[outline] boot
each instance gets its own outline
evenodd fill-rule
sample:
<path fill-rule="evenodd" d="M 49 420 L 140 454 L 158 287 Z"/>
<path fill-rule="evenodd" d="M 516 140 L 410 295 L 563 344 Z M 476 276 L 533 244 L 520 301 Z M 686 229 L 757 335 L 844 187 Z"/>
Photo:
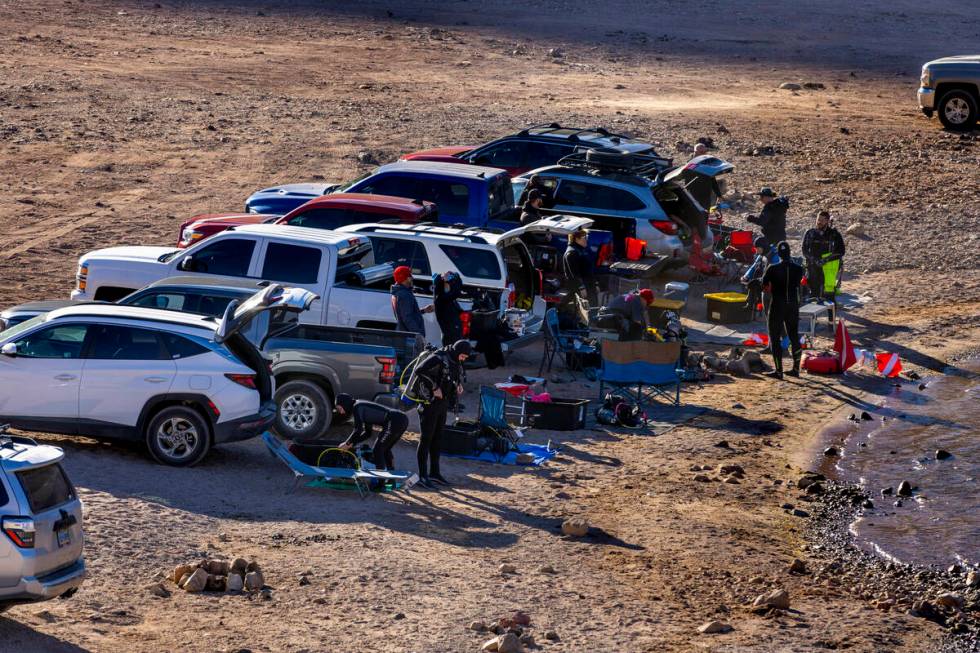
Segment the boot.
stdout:
<path fill-rule="evenodd" d="M 790 376 L 798 378 L 800 376 L 801 354 L 802 353 L 798 352 L 793 354 L 793 365 L 792 370 L 787 373 Z"/>
<path fill-rule="evenodd" d="M 775 379 L 783 379 L 782 362 L 782 357 L 774 357 L 774 365 L 775 369 L 771 372 L 764 373 L 764 376 Z"/>

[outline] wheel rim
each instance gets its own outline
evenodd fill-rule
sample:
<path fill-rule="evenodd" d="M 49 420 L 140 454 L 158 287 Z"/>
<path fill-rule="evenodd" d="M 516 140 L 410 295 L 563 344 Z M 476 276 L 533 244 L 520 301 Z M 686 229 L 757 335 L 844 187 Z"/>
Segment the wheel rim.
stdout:
<path fill-rule="evenodd" d="M 156 441 L 161 451 L 169 457 L 178 460 L 185 459 L 192 456 L 200 441 L 200 435 L 195 425 L 185 418 L 175 417 L 164 421 L 158 428 L 156 434 Z"/>
<path fill-rule="evenodd" d="M 282 421 L 291 429 L 295 431 L 305 431 L 312 427 L 315 423 L 317 419 L 317 409 L 315 404 L 307 395 L 298 394 L 286 396 L 280 407 L 280 416 Z"/>
<path fill-rule="evenodd" d="M 949 100 L 946 104 L 944 110 L 945 117 L 952 123 L 957 124 L 965 123 L 970 113 L 970 108 L 966 100 L 957 97 Z"/>

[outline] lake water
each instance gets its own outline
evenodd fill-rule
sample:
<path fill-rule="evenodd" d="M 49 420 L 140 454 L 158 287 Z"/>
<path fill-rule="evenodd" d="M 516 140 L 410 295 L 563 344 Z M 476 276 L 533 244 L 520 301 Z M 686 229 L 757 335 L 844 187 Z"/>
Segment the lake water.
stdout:
<path fill-rule="evenodd" d="M 980 564 L 980 375 L 980 361 L 973 360 L 959 368 L 970 373 L 923 378 L 928 387 L 920 391 L 917 383 L 905 382 L 888 397 L 881 409 L 873 412 L 876 421 L 863 423 L 848 440 L 837 463 L 837 471 L 842 478 L 861 483 L 872 495 L 875 506 L 853 524 L 852 529 L 860 545 L 900 561 L 945 567 L 955 563 Z M 881 497 L 880 490 L 887 487 L 897 488 L 904 479 L 917 488 L 912 498 L 902 498 L 902 507 L 895 507 L 896 496 Z M 946 460 L 936 460 L 935 453 L 938 448 L 954 454 Z"/>

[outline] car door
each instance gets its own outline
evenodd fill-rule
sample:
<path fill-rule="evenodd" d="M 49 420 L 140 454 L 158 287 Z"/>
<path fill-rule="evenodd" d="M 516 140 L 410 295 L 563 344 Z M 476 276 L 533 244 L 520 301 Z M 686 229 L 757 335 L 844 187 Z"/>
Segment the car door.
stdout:
<path fill-rule="evenodd" d="M 518 175 L 531 168 L 526 163 L 528 143 L 517 140 L 509 140 L 493 144 L 477 150 L 466 157 L 470 164 L 503 169 L 511 176 Z"/>
<path fill-rule="evenodd" d="M 79 418 L 81 423 L 104 428 L 132 427 L 137 424 L 139 415 L 150 398 L 168 393 L 176 375 L 176 365 L 165 348 L 157 330 L 121 324 L 94 324 L 85 351 L 79 405 Z"/>
<path fill-rule="evenodd" d="M 317 297 L 305 312 L 300 313 L 300 321 L 306 323 L 321 324 L 324 317 L 325 305 L 320 295 L 321 289 L 325 287 L 329 261 L 327 248 L 295 244 L 291 242 L 279 242 L 271 239 L 266 241 L 260 255 L 257 275 L 262 279 L 292 287 L 300 288 L 314 293 Z"/>
<path fill-rule="evenodd" d="M 48 324 L 20 334 L 15 334 L 4 344 L 9 353 L 0 355 L 0 414 L 6 420 L 31 428 L 43 426 L 43 422 L 50 421 L 52 427 L 62 432 L 73 432 L 79 409 L 79 391 L 83 365 L 82 354 L 89 326 L 83 323 Z M 10 351 L 6 344 L 12 344 L 14 350 Z"/>
<path fill-rule="evenodd" d="M 248 277 L 252 268 L 253 255 L 256 251 L 257 240 L 253 238 L 237 237 L 229 237 L 219 234 L 195 247 L 189 248 L 185 254 L 173 262 L 174 273 L 185 272 L 241 277 Z"/>

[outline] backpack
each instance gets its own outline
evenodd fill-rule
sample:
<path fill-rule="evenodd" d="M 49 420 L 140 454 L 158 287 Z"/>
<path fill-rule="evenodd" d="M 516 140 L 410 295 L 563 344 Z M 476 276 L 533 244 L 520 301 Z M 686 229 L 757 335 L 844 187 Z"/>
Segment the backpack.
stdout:
<path fill-rule="evenodd" d="M 596 410 L 596 418 L 599 423 L 630 428 L 637 428 L 643 426 L 646 421 L 646 415 L 642 411 L 639 406 L 632 403 L 626 398 L 620 395 L 610 393 L 605 396 L 602 406 Z"/>

